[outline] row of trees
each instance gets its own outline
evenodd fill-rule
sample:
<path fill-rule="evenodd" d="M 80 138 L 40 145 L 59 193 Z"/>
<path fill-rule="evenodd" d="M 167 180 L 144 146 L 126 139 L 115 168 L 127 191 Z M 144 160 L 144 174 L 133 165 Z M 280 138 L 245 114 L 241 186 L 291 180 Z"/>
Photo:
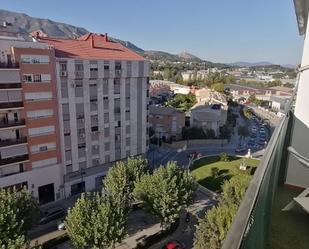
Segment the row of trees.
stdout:
<path fill-rule="evenodd" d="M 234 177 L 229 180 L 224 182 L 223 186 L 223 190 L 219 202 L 219 204 L 211 209 L 206 213 L 204 218 L 200 220 L 195 234 L 194 247 L 196 249 L 203 249 L 207 248 L 212 249 L 220 249 L 236 214 L 241 201 L 243 197 L 251 179 L 249 175 L 243 174 L 238 177 Z"/>
<path fill-rule="evenodd" d="M 161 223 L 162 228 L 167 229 L 179 217 L 181 209 L 184 208 L 192 202 L 196 186 L 194 181 L 189 171 L 177 166 L 174 162 L 170 162 L 164 167 L 160 167 L 151 173 L 147 168 L 147 161 L 140 157 L 136 158 L 130 158 L 125 162 L 119 162 L 113 167 L 109 171 L 103 183 L 104 185 L 102 193 L 85 193 L 76 203 L 74 207 L 70 210 L 66 219 L 66 224 L 67 232 L 73 244 L 78 248 L 107 248 L 122 240 L 126 236 L 127 226 L 127 217 L 132 208 L 133 203 L 138 202 L 142 202 L 143 206 L 155 216 L 159 218 Z"/>

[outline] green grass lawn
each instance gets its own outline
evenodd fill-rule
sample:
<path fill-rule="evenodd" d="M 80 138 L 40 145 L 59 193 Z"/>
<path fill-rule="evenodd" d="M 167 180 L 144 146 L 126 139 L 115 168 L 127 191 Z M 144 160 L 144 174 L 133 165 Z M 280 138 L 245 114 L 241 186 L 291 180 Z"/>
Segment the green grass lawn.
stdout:
<path fill-rule="evenodd" d="M 220 156 L 210 156 L 196 161 L 191 168 L 192 175 L 196 178 L 197 182 L 203 186 L 213 191 L 221 192 L 221 186 L 225 180 L 229 180 L 233 177 L 238 176 L 242 174 L 249 174 L 253 175 L 258 164 L 259 164 L 259 160 L 253 159 L 245 159 L 247 165 L 250 168 L 245 172 L 239 169 L 240 164 L 242 163 L 243 159 L 238 157 L 229 157 L 230 161 L 226 162 L 220 161 Z M 212 174 L 212 168 L 218 168 L 219 171 L 217 176 L 215 178 Z"/>
<path fill-rule="evenodd" d="M 293 198 L 300 194 L 301 191 L 285 187 L 279 187 L 276 192 L 272 208 L 270 230 L 269 243 L 268 248 L 271 249 L 309 249 L 309 214 L 303 212 L 291 211 L 281 211 Z"/>

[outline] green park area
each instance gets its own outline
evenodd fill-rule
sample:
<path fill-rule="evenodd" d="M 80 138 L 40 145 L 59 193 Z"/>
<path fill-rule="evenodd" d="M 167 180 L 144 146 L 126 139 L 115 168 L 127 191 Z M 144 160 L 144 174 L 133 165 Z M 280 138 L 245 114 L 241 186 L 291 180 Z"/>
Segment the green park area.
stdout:
<path fill-rule="evenodd" d="M 259 160 L 223 155 L 218 155 L 216 156 L 211 156 L 202 158 L 195 161 L 191 168 L 192 175 L 194 176 L 198 183 L 207 188 L 213 191 L 221 192 L 221 188 L 224 181 L 229 180 L 234 177 L 241 177 L 241 175 L 253 175 L 259 163 Z M 246 165 L 247 170 L 241 170 L 239 166 L 242 164 Z"/>

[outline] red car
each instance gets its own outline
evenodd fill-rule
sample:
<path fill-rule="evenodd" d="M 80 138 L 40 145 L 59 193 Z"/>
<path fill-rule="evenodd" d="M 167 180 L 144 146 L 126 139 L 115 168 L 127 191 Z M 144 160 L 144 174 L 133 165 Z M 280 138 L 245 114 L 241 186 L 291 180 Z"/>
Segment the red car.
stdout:
<path fill-rule="evenodd" d="M 185 248 L 179 241 L 173 240 L 175 241 L 170 241 L 165 244 L 162 248 L 163 249 L 185 249 Z"/>

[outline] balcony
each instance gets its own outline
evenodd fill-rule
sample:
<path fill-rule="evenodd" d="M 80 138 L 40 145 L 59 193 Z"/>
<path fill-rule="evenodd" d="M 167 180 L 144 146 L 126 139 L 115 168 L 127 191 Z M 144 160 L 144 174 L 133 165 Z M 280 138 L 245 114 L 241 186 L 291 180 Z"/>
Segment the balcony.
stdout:
<path fill-rule="evenodd" d="M 5 103 L 0 103 L 0 109 L 18 109 L 23 107 L 23 102 L 3 102 Z"/>
<path fill-rule="evenodd" d="M 21 137 L 23 138 L 15 139 L 6 139 L 4 140 L 0 139 L 0 147 L 5 147 L 15 145 L 26 143 L 27 143 L 27 137 Z"/>
<path fill-rule="evenodd" d="M 29 158 L 28 154 L 24 154 L 26 155 L 22 155 L 8 158 L 2 159 L 0 161 L 0 166 L 2 166 L 12 164 L 24 162 L 29 160 Z"/>
<path fill-rule="evenodd" d="M 22 88 L 21 83 L 2 83 L 4 84 L 0 84 L 0 89 L 20 89 Z"/>
<path fill-rule="evenodd" d="M 0 63 L 0 69 L 3 68 L 8 69 L 13 68 L 11 69 L 15 69 L 19 68 L 19 63 L 17 62 L 13 63 Z"/>
<path fill-rule="evenodd" d="M 18 119 L 20 120 L 8 121 L 0 121 L 0 129 L 7 128 L 15 127 L 20 126 L 25 126 L 25 119 Z"/>
<path fill-rule="evenodd" d="M 288 112 L 274 132 L 266 150 L 263 158 L 248 188 L 231 227 L 223 244 L 223 249 L 256 248 L 294 248 L 303 249 L 308 248 L 309 240 L 308 232 L 309 230 L 309 216 L 305 212 L 292 210 L 283 212 L 283 208 L 302 192 L 302 190 L 289 187 L 285 184 L 287 177 L 288 159 L 289 157 L 288 148 L 291 142 L 291 136 L 295 121 L 294 115 L 290 107 Z"/>

